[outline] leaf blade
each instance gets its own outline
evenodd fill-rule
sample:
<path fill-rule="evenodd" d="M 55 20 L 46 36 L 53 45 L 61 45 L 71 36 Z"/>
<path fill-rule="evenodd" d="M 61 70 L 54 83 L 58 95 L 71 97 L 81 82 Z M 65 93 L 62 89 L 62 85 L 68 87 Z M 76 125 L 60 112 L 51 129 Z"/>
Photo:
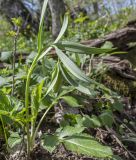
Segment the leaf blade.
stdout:
<path fill-rule="evenodd" d="M 63 142 L 65 146 L 67 149 L 77 153 L 82 154 L 89 156 L 97 157 L 100 158 L 104 158 L 111 157 L 113 154 L 111 149 L 109 148 L 111 147 L 104 146 L 102 145 L 93 138 L 88 135 L 84 134 L 78 134 L 80 135 L 75 135 L 67 138 L 63 140 Z"/>
<path fill-rule="evenodd" d="M 54 42 L 55 43 L 56 43 L 61 39 L 65 32 L 67 28 L 68 24 L 68 16 L 69 15 L 65 14 L 62 27 L 58 36 Z"/>
<path fill-rule="evenodd" d="M 57 54 L 61 61 L 64 65 L 69 71 L 70 72 L 77 78 L 82 81 L 88 83 L 90 82 L 90 79 L 76 66 L 74 62 L 69 59 L 60 49 L 55 46 L 54 47 L 55 49 Z"/>
<path fill-rule="evenodd" d="M 55 149 L 58 144 L 59 144 L 59 140 L 57 136 L 53 135 L 44 135 L 44 139 L 42 140 L 42 144 L 43 148 L 50 152 L 51 154 Z"/>
<path fill-rule="evenodd" d="M 80 44 L 77 43 L 64 41 L 65 42 L 61 42 L 54 44 L 61 49 L 72 52 L 80 54 L 87 54 L 91 55 L 92 54 L 96 54 L 109 53 L 115 50 L 115 48 L 102 48 L 90 47 Z"/>

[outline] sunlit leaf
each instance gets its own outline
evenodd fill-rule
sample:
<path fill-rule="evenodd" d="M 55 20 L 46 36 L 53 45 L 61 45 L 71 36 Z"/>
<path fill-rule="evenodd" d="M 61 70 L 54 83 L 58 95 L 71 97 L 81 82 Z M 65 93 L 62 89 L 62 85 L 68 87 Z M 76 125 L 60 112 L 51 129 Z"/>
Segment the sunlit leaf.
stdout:
<path fill-rule="evenodd" d="M 93 115 L 94 116 L 89 117 L 91 116 L 86 115 L 84 116 L 83 117 L 81 121 L 80 119 L 80 124 L 81 122 L 83 126 L 89 128 L 97 128 L 102 126 L 100 121 L 98 117 Z"/>
<path fill-rule="evenodd" d="M 1 106 L 0 104 L 0 109 L 6 111 L 11 111 L 13 108 L 10 103 L 10 101 L 9 96 L 5 95 L 1 90 L 0 93 L 0 100 Z"/>
<path fill-rule="evenodd" d="M 64 18 L 63 24 L 60 32 L 57 38 L 54 43 L 57 43 L 61 38 L 65 32 L 67 28 L 68 22 L 68 15 L 65 15 Z M 47 50 L 42 53 L 38 59 L 38 61 L 44 57 L 52 48 L 53 47 L 49 47 Z M 40 39 L 40 37 L 38 38 Z M 38 40 L 40 41 L 42 40 Z"/>
<path fill-rule="evenodd" d="M 60 65 L 60 68 L 63 75 L 66 81 L 71 85 L 75 87 L 75 89 L 76 89 L 81 92 L 88 95 L 93 97 L 94 96 L 98 93 L 93 90 L 92 93 L 88 88 L 86 83 L 86 86 L 85 86 L 79 82 L 75 81 L 72 77 L 71 75 L 70 77 L 70 75 L 62 65 Z"/>
<path fill-rule="evenodd" d="M 57 38 L 54 42 L 55 43 L 56 43 L 61 39 L 65 32 L 67 28 L 68 24 L 68 16 L 69 15 L 65 14 L 62 27 L 59 34 Z"/>
<path fill-rule="evenodd" d="M 10 148 L 12 148 L 16 146 L 16 145 L 21 143 L 22 139 L 18 133 L 16 132 L 12 132 L 9 138 L 8 139 L 8 144 Z"/>
<path fill-rule="evenodd" d="M 85 128 L 81 126 L 76 127 L 70 126 L 66 126 L 59 132 L 61 133 L 56 134 L 60 137 L 58 138 L 62 138 L 70 136 L 81 133 L 83 132 Z"/>
<path fill-rule="evenodd" d="M 55 46 L 55 49 L 58 56 L 64 65 L 69 71 L 70 72 L 77 78 L 82 81 L 87 82 L 89 83 L 90 81 L 90 79 L 76 66 L 74 62 L 71 61 L 73 60 L 69 60 L 71 59 L 67 57 L 60 49 Z"/>
<path fill-rule="evenodd" d="M 5 61 L 9 60 L 12 56 L 12 52 L 10 51 L 6 52 L 2 52 L 1 55 L 0 59 L 1 61 Z"/>
<path fill-rule="evenodd" d="M 91 55 L 92 54 L 96 54 L 109 53 L 114 51 L 116 49 L 106 48 L 108 49 L 104 48 L 100 48 L 90 47 L 80 44 L 72 42 L 61 42 L 54 44 L 59 48 L 63 50 L 69 51 L 74 53 L 83 54 L 87 54 Z"/>
<path fill-rule="evenodd" d="M 61 97 L 69 106 L 74 107 L 78 107 L 82 105 L 79 105 L 78 100 L 71 96 L 64 96 L 62 97 Z"/>
<path fill-rule="evenodd" d="M 79 154 L 83 154 L 89 156 L 101 158 L 111 157 L 113 155 L 112 151 L 110 147 L 104 146 L 102 145 L 93 138 L 88 135 L 84 134 L 80 134 L 78 135 L 74 135 L 64 139 L 63 142 L 66 148 L 66 149 L 70 150 Z"/>
<path fill-rule="evenodd" d="M 48 0 L 44 0 L 41 14 L 39 27 L 38 36 L 38 52 L 40 53 L 42 46 L 42 37 L 43 29 L 43 25 L 45 13 L 47 6 Z"/>

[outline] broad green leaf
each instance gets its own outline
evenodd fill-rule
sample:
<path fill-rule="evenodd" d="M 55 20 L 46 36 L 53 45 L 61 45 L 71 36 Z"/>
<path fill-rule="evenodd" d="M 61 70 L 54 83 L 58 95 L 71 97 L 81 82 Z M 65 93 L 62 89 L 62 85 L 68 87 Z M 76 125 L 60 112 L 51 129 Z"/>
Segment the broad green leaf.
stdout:
<path fill-rule="evenodd" d="M 6 116 L 10 117 L 10 113 L 8 111 L 0 110 L 0 115 Z M 1 104 L 0 103 L 0 105 L 1 105 Z"/>
<path fill-rule="evenodd" d="M 14 116 L 17 112 L 21 111 L 24 107 L 24 103 L 15 97 L 10 97 L 11 103 L 14 107 L 13 108 L 11 112 L 10 111 L 10 115 Z"/>
<path fill-rule="evenodd" d="M 0 92 L 0 102 L 1 106 L 0 104 L 0 109 L 4 111 L 11 111 L 13 108 L 10 103 L 10 100 L 8 96 L 6 95 L 1 91 Z"/>
<path fill-rule="evenodd" d="M 36 85 L 32 92 L 31 98 L 32 102 L 31 105 L 32 103 L 32 115 L 35 116 L 38 114 L 39 107 L 41 102 L 42 90 L 42 88 L 44 84 L 44 79 L 37 85 Z"/>
<path fill-rule="evenodd" d="M 6 84 L 7 82 L 7 78 L 4 78 L 0 76 L 0 86 L 2 86 Z"/>
<path fill-rule="evenodd" d="M 69 71 L 70 72 L 77 78 L 82 81 L 85 82 L 89 83 L 90 81 L 90 79 L 76 66 L 75 63 L 70 60 L 71 59 L 67 57 L 60 49 L 55 46 L 54 45 L 57 54 L 60 59 L 64 65 Z"/>
<path fill-rule="evenodd" d="M 85 115 L 82 119 L 82 125 L 85 127 L 90 128 L 88 127 L 93 128 L 97 128 L 102 126 L 100 121 L 98 117 L 94 116 L 94 115 L 91 117 L 87 115 Z M 81 122 L 80 121 L 80 123 L 81 123 Z"/>
<path fill-rule="evenodd" d="M 7 106 L 11 105 L 10 104 L 10 101 L 8 96 L 6 96 L 1 90 L 0 92 L 0 103 L 5 104 Z"/>
<path fill-rule="evenodd" d="M 65 137 L 71 136 L 77 134 L 78 134 L 83 132 L 85 128 L 81 126 L 74 127 L 72 126 L 67 126 L 65 127 L 57 134 L 59 137 L 61 139 Z"/>
<path fill-rule="evenodd" d="M 56 43 L 61 39 L 65 32 L 67 28 L 68 24 L 68 16 L 69 15 L 65 14 L 62 27 L 59 34 L 57 38 L 54 42 L 55 43 Z"/>
<path fill-rule="evenodd" d="M 20 120 L 15 116 L 12 116 L 11 113 L 3 110 L 0 110 L 0 116 L 2 116 L 3 122 L 6 124 L 10 124 L 11 120 L 15 122 L 17 122 L 21 125 L 23 126 L 22 122 L 23 120 L 22 116 Z"/>
<path fill-rule="evenodd" d="M 74 135 L 70 137 L 64 139 L 63 142 L 66 148 L 66 149 L 70 150 L 79 154 L 82 154 L 93 157 L 104 158 L 111 157 L 113 155 L 112 151 L 110 147 L 104 146 L 102 145 L 93 138 L 88 135 L 84 134 L 80 134 L 78 135 Z"/>
<path fill-rule="evenodd" d="M 62 96 L 64 97 L 60 97 L 70 106 L 73 107 L 77 107 L 81 106 L 81 104 L 80 106 L 77 100 L 78 99 L 73 98 L 75 97 L 69 96 Z"/>
<path fill-rule="evenodd" d="M 43 137 L 42 144 L 43 148 L 50 152 L 51 154 L 53 152 L 59 143 L 59 140 L 57 136 L 53 135 L 44 135 Z"/>
<path fill-rule="evenodd" d="M 63 50 L 64 50 L 80 54 L 90 54 L 88 55 L 95 54 L 99 54 L 112 52 L 116 49 L 111 48 L 113 49 L 109 48 L 111 49 L 107 48 L 109 49 L 104 48 L 106 49 L 102 48 L 88 47 L 84 45 L 72 42 L 61 42 L 54 44 L 54 45 Z"/>
<path fill-rule="evenodd" d="M 102 122 L 103 125 L 110 127 L 112 127 L 112 125 L 114 121 L 113 115 L 111 111 L 106 111 L 102 113 L 99 117 Z"/>
<path fill-rule="evenodd" d="M 8 52 L 2 52 L 1 55 L 0 59 L 1 61 L 5 61 L 9 60 L 12 56 L 12 52 L 10 51 Z"/>
<path fill-rule="evenodd" d="M 123 111 L 123 107 L 124 108 L 122 103 L 118 101 L 115 101 L 112 106 L 114 109 L 120 112 Z"/>
<path fill-rule="evenodd" d="M 18 133 L 16 132 L 12 132 L 9 138 L 8 139 L 8 144 L 10 148 L 12 148 L 16 146 L 16 145 L 21 143 L 22 139 Z"/>
<path fill-rule="evenodd" d="M 77 126 L 82 126 L 86 128 L 97 128 L 102 126 L 101 122 L 100 121 L 99 117 L 98 117 L 94 115 L 91 116 L 91 117 L 88 115 L 84 115 L 83 117 L 80 115 L 76 115 L 75 119 L 76 119 Z"/>
<path fill-rule="evenodd" d="M 113 46 L 112 42 L 108 41 L 107 40 L 101 48 L 104 49 L 109 49 L 113 48 L 114 44 Z"/>

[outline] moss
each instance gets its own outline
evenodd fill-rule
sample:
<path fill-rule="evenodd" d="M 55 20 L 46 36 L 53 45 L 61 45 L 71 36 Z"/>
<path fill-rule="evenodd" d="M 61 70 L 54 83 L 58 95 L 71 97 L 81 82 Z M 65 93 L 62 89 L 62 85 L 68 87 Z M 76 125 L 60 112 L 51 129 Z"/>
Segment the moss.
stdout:
<path fill-rule="evenodd" d="M 135 81 L 125 78 L 120 77 L 119 75 L 110 73 L 107 73 L 103 75 L 102 80 L 106 86 L 110 88 L 120 94 L 124 96 L 129 96 L 133 94 L 136 89 L 136 81 Z"/>

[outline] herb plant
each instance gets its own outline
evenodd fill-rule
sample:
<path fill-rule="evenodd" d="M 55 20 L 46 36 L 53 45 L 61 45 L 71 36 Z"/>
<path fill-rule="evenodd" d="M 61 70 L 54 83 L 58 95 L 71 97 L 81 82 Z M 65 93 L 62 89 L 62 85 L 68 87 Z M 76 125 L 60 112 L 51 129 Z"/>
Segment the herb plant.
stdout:
<path fill-rule="evenodd" d="M 27 159 L 30 160 L 30 154 L 34 147 L 36 143 L 35 141 L 37 137 L 40 126 L 50 110 L 58 103 L 60 99 L 69 100 L 73 105 L 76 105 L 76 101 L 72 98 L 66 96 L 68 93 L 74 91 L 75 89 L 91 97 L 95 96 L 97 93 L 94 88 L 100 89 L 107 93 L 112 93 L 109 89 L 86 76 L 68 56 L 69 53 L 93 55 L 97 54 L 98 55 L 104 53 L 109 53 L 114 51 L 114 49 L 104 48 L 95 48 L 87 47 L 83 45 L 71 42 L 60 42 L 60 40 L 64 34 L 67 28 L 68 22 L 68 15 L 66 14 L 64 18 L 63 24 L 60 32 L 57 38 L 49 47 L 45 49 L 43 45 L 43 41 L 42 37 L 43 33 L 43 29 L 44 17 L 47 6 L 48 0 L 44 0 L 39 27 L 37 47 L 37 53 L 29 69 L 26 77 L 25 98 L 25 107 L 22 101 L 15 101 L 13 96 L 10 97 L 6 95 L 1 91 L 0 94 L 0 101 L 1 107 L 0 111 L 1 119 L 3 126 L 5 138 L 9 146 L 12 147 L 24 140 L 26 141 L 27 145 Z M 84 132 L 87 126 L 82 123 L 78 123 L 73 126 L 67 125 L 57 129 L 55 133 L 51 135 L 45 134 L 42 135 L 41 145 L 51 153 L 60 143 L 63 143 L 68 150 L 75 152 L 84 154 L 88 156 L 92 156 L 100 158 L 112 158 L 113 154 L 111 148 L 103 145 L 96 141 L 94 137 L 92 137 Z M 31 87 L 31 82 L 34 71 L 39 62 L 44 63 L 44 58 L 47 57 L 52 50 L 55 50 L 57 57 L 57 61 L 54 65 L 53 71 L 51 76 L 51 80 L 47 85 L 44 78 L 37 84 Z M 12 132 L 8 139 L 8 137 L 5 129 L 5 125 L 9 122 L 12 123 L 12 121 L 16 123 L 17 128 L 22 128 L 25 134 L 21 137 L 17 132 Z M 86 120 L 95 127 L 99 127 L 99 123 L 95 117 L 86 117 L 85 121 Z M 40 105 L 44 100 L 46 104 L 45 111 L 40 119 L 41 120 L 37 120 L 40 110 Z M 66 90 L 62 90 L 64 89 L 60 87 L 64 84 L 61 79 L 64 79 L 73 88 Z M 100 119 L 101 118 L 104 124 L 106 115 L 111 116 L 111 112 L 107 112 L 101 115 Z M 80 122 L 83 122 L 82 118 L 79 118 Z M 111 123 L 108 125 L 112 125 L 113 121 L 108 123 Z M 6 116 L 10 119 L 5 119 Z"/>

